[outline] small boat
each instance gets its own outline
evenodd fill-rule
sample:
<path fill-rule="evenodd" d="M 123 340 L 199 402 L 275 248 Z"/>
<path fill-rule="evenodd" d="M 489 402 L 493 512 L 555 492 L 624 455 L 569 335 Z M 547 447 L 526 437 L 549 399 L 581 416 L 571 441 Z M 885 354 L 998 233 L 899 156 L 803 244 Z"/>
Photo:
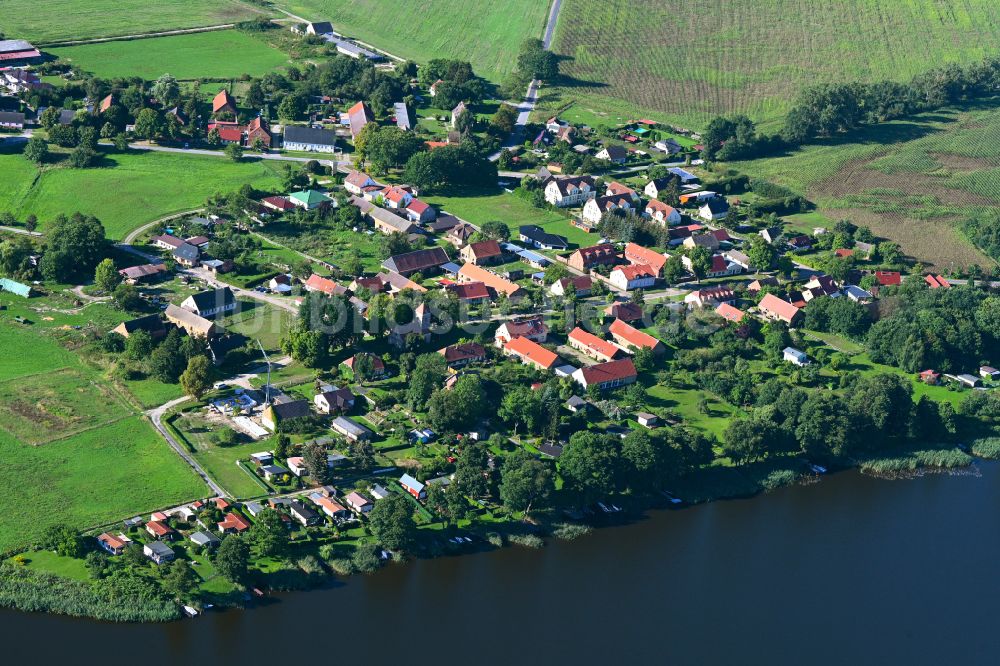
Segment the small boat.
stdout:
<path fill-rule="evenodd" d="M 251 589 L 254 595 L 258 597 L 262 597 L 265 596 L 263 591 L 256 587 Z"/>
<path fill-rule="evenodd" d="M 667 499 L 668 499 L 671 504 L 681 504 L 682 500 L 670 492 L 665 490 L 660 493 Z"/>
<path fill-rule="evenodd" d="M 188 605 L 184 605 L 183 608 L 184 613 L 189 617 L 193 618 L 199 615 L 199 611 L 193 607 Z"/>
<path fill-rule="evenodd" d="M 827 469 L 819 464 L 808 463 L 808 467 L 809 467 L 811 471 L 817 474 L 827 474 Z"/>

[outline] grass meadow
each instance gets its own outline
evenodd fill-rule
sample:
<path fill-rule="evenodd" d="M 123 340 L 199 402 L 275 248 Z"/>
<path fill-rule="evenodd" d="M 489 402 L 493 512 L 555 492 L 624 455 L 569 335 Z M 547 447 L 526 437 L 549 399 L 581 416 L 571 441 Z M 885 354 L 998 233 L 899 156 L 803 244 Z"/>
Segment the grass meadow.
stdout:
<path fill-rule="evenodd" d="M 610 104 L 617 112 L 637 115 L 654 113 L 696 129 L 716 114 L 736 111 L 745 112 L 760 121 L 777 121 L 803 86 L 817 82 L 899 80 L 947 63 L 976 61 L 991 55 L 1000 26 L 1000 5 L 990 0 L 965 0 L 956 3 L 937 0 L 846 0 L 830 4 L 805 0 L 564 0 L 555 36 L 554 50 L 565 58 L 561 69 L 570 79 L 558 92 L 564 102 L 575 100 L 603 109 L 603 97 L 626 102 Z"/>
<path fill-rule="evenodd" d="M 183 155 L 145 151 L 133 151 L 126 153 L 105 153 L 99 167 L 75 169 L 56 164 L 36 168 L 17 153 L 0 154 L 0 211 L 11 211 L 19 220 L 32 213 L 40 220 L 40 231 L 44 232 L 46 223 L 59 213 L 71 214 L 76 211 L 96 216 L 102 221 L 110 239 L 120 239 L 136 227 L 164 216 L 200 206 L 213 193 L 234 191 L 247 182 L 263 189 L 280 187 L 280 163 L 260 160 L 247 160 L 238 164 L 220 157 Z"/>
<path fill-rule="evenodd" d="M 310 20 L 330 20 L 338 32 L 374 45 L 402 58 L 409 58 L 424 63 L 434 58 L 456 58 L 469 61 L 479 75 L 497 81 L 515 67 L 518 48 L 526 38 L 541 38 L 548 11 L 548 3 L 543 0 L 417 0 L 403 4 L 393 0 L 288 0 L 279 4 L 298 15 Z"/>
<path fill-rule="evenodd" d="M 428 201 L 439 206 L 449 213 L 477 225 L 496 220 L 506 222 L 511 230 L 511 237 L 516 243 L 518 232 L 520 225 L 536 224 L 549 232 L 565 236 L 572 246 L 588 246 L 596 243 L 598 238 L 597 234 L 590 234 L 570 224 L 566 216 L 558 212 L 536 208 L 526 201 L 513 195 L 497 191 L 471 194 L 467 193 L 457 193 L 453 195 L 429 196 Z"/>
<path fill-rule="evenodd" d="M 103 78 L 138 76 L 151 81 L 168 72 L 179 79 L 186 80 L 201 78 L 235 78 L 245 74 L 259 76 L 289 63 L 287 55 L 258 38 L 236 30 L 225 30 L 128 41 L 106 42 L 49 49 L 49 53 L 70 62 L 76 67 Z"/>
<path fill-rule="evenodd" d="M 46 335 L 0 322 L 0 343 L 7 359 L 0 367 L 0 378 L 4 379 L 0 396 L 0 456 L 5 462 L 0 468 L 0 486 L 21 491 L 0 494 L 0 552 L 28 542 L 59 521 L 83 528 L 203 495 L 206 488 L 159 436 L 151 425 L 109 387 L 96 373 Z M 10 407 L 15 400 L 36 402 L 32 406 L 39 414 L 13 414 Z M 37 432 L 26 435 L 30 424 L 34 424 Z M 24 392 L 7 390 L 23 386 Z M 52 422 L 50 410 L 59 418 Z"/>
<path fill-rule="evenodd" d="M 261 8 L 235 0 L 159 0 L 155 5 L 145 0 L 35 0 L 3 0 L 3 31 L 10 38 L 21 38 L 43 43 L 56 41 L 127 35 L 230 23 L 250 18 L 263 12 Z"/>
<path fill-rule="evenodd" d="M 876 234 L 899 242 L 906 253 L 926 264 L 945 270 L 977 263 L 984 267 L 995 264 L 958 231 L 958 222 L 1000 204 L 1000 100 L 971 106 L 928 113 L 858 131 L 851 138 L 810 145 L 783 156 L 731 164 L 746 173 L 788 186 L 817 203 L 819 215 L 829 220 L 847 219 L 871 227 Z"/>

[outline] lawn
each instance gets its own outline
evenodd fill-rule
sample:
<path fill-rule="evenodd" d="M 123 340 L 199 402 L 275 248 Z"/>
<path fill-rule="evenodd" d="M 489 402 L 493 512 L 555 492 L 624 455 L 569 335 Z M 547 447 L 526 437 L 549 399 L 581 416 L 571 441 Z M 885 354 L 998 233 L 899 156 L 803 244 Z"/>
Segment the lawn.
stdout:
<path fill-rule="evenodd" d="M 702 127 L 709 118 L 720 113 L 744 112 L 759 120 L 775 121 L 785 112 L 802 86 L 822 82 L 902 80 L 945 63 L 977 61 L 993 54 L 989 46 L 1000 31 L 1000 5 L 990 0 L 966 0 L 958 4 L 939 0 L 847 0 L 835 3 L 818 3 L 808 0 L 564 0 L 554 39 L 554 50 L 565 58 L 561 67 L 570 83 L 560 90 L 565 100 L 580 100 L 598 110 L 607 106 L 626 115 L 652 110 L 694 129 Z"/>
<path fill-rule="evenodd" d="M 0 365 L 0 381 L 5 381 L 25 376 L 54 370 L 77 364 L 76 358 L 54 342 L 40 338 L 28 329 L 0 323 L 0 349 L 4 350 L 4 361 Z"/>
<path fill-rule="evenodd" d="M 49 49 L 52 55 L 67 60 L 76 67 L 102 78 L 109 78 L 139 76 L 150 81 L 167 72 L 182 80 L 202 77 L 221 78 L 235 78 L 245 74 L 258 76 L 287 64 L 289 60 L 287 55 L 254 36 L 235 30 L 226 30 L 129 41 L 108 42 Z"/>
<path fill-rule="evenodd" d="M 435 58 L 455 58 L 471 62 L 476 72 L 482 76 L 498 81 L 515 66 L 517 49 L 526 38 L 541 38 L 549 5 L 545 0 L 420 0 L 403 5 L 393 0 L 284 0 L 277 4 L 309 20 L 330 20 L 338 32 L 370 43 L 399 57 L 425 62 Z"/>
<path fill-rule="evenodd" d="M 940 110 L 858 131 L 848 140 L 842 139 L 809 145 L 783 156 L 730 164 L 752 176 L 779 183 L 807 196 L 818 208 L 814 214 L 792 216 L 793 228 L 809 232 L 813 226 L 830 226 L 830 220 L 848 219 L 856 224 L 869 226 L 875 234 L 899 242 L 905 253 L 942 271 L 971 265 L 990 266 L 995 265 L 956 228 L 962 220 L 1000 204 L 1000 142 L 1000 100 L 986 100 L 957 108 Z"/>
<path fill-rule="evenodd" d="M 230 493 L 237 498 L 255 497 L 267 493 L 267 488 L 254 480 L 247 471 L 237 465 L 237 461 L 248 458 L 251 453 L 272 449 L 274 444 L 267 441 L 248 442 L 228 447 L 223 447 L 214 442 L 212 436 L 221 427 L 206 420 L 202 415 L 202 410 L 193 410 L 179 414 L 168 422 L 176 433 L 194 449 L 194 456 L 210 475 Z"/>
<path fill-rule="evenodd" d="M 275 352 L 279 351 L 281 338 L 291 327 L 295 319 L 295 315 L 289 311 L 266 304 L 242 312 L 224 319 L 223 324 L 227 331 L 241 334 L 258 341 L 267 349 Z"/>
<path fill-rule="evenodd" d="M 141 33 L 222 24 L 250 18 L 266 10 L 235 0 L 159 0 L 151 12 L 149 0 L 66 0 L 3 0 L 3 30 L 9 39 L 22 38 L 43 43 L 54 41 L 137 34 Z"/>
<path fill-rule="evenodd" d="M 43 446 L 32 446 L 19 442 L 0 431 L 0 452 L 5 463 L 0 469 L 0 486 L 20 489 L 0 495 L 0 551 L 30 542 L 54 524 L 63 523 L 82 529 L 204 496 L 208 491 L 198 478 L 166 444 L 143 417 L 135 416 Z"/>
<path fill-rule="evenodd" d="M 137 151 L 126 153 L 105 153 L 101 168 L 75 169 L 58 165 L 45 167 L 39 171 L 32 167 L 27 168 L 23 157 L 16 154 L 0 154 L 0 211 L 11 211 L 19 220 L 32 213 L 40 219 L 40 230 L 44 232 L 46 223 L 59 213 L 70 214 L 77 211 L 97 216 L 104 225 L 110 238 L 119 239 L 138 226 L 167 215 L 200 206 L 213 193 L 234 191 L 247 182 L 261 189 L 275 189 L 280 186 L 279 163 L 257 160 L 235 163 L 223 158 Z"/>
<path fill-rule="evenodd" d="M 87 581 L 91 579 L 90 573 L 83 559 L 61 556 L 51 551 L 34 551 L 20 556 L 26 559 L 25 565 L 29 568 L 76 580 Z"/>
<path fill-rule="evenodd" d="M 502 221 L 510 226 L 512 239 L 516 242 L 520 225 L 534 224 L 540 226 L 549 232 L 567 237 L 571 245 L 586 246 L 596 244 L 598 239 L 597 234 L 590 234 L 569 224 L 568 219 L 560 212 L 536 208 L 526 201 L 515 196 L 503 192 L 476 194 L 461 194 L 445 196 L 428 196 L 429 201 L 456 216 L 477 225 L 494 220 Z"/>

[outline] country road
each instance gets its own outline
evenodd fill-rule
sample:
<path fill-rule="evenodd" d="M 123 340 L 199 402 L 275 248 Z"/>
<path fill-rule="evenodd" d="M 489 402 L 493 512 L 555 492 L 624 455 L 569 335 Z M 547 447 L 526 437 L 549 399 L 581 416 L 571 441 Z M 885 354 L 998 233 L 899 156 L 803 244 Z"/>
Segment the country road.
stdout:
<path fill-rule="evenodd" d="M 226 492 L 204 469 L 183 446 L 179 444 L 163 424 L 162 419 L 167 411 L 189 400 L 186 395 L 146 412 L 155 428 L 175 451 L 203 480 L 211 489 L 216 496 L 227 496 Z"/>
<path fill-rule="evenodd" d="M 351 160 L 334 160 L 317 157 L 304 157 L 290 156 L 274 153 L 258 153 L 246 152 L 242 159 L 247 161 L 257 159 L 305 163 L 315 161 L 331 167 L 352 164 Z M 184 148 L 137 143 L 128 144 L 131 149 L 158 152 L 197 155 L 224 158 L 229 158 L 223 151 L 197 148 Z"/>
<path fill-rule="evenodd" d="M 540 81 L 532 80 L 529 84 L 523 101 L 516 105 L 518 116 L 513 130 L 505 146 L 509 148 L 519 145 L 523 142 L 524 130 L 537 103 Z M 561 6 L 563 0 L 553 0 L 543 35 L 543 49 L 550 50 Z M 500 153 L 499 151 L 489 156 L 490 161 L 495 161 L 499 159 Z"/>

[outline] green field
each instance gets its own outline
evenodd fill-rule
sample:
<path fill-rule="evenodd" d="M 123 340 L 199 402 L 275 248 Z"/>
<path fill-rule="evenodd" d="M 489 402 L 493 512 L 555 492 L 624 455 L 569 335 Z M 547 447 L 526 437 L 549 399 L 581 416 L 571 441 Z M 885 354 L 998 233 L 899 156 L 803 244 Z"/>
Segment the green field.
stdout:
<path fill-rule="evenodd" d="M 37 215 L 43 232 L 48 221 L 59 213 L 69 214 L 78 211 L 98 217 L 103 223 L 110 239 L 119 239 L 136 227 L 164 216 L 199 206 L 213 193 L 234 191 L 247 182 L 263 189 L 280 187 L 279 163 L 259 160 L 235 164 L 224 158 L 135 151 L 124 154 L 108 153 L 104 155 L 101 168 L 75 169 L 59 166 L 47 166 L 40 170 L 27 163 L 20 154 L 0 154 L 0 211 L 11 211 L 19 220 L 31 213 Z"/>
<path fill-rule="evenodd" d="M 0 384 L 0 429 L 4 430 L 14 439 L 35 445 L 43 444 L 113 422 L 133 411 L 109 384 L 95 380 L 85 372 L 72 368 L 52 371 L 9 380 Z"/>
<path fill-rule="evenodd" d="M 559 90 L 562 103 L 577 99 L 584 106 L 604 110 L 607 98 L 620 101 L 609 105 L 615 115 L 649 115 L 655 113 L 696 129 L 716 114 L 739 110 L 763 121 L 778 119 L 804 85 L 826 81 L 904 79 L 949 62 L 970 62 L 995 54 L 994 43 L 1000 28 L 1000 5 L 990 0 L 849 0 L 822 4 L 809 0 L 563 0 L 553 48 L 566 59 L 561 70 L 570 76 L 572 84 Z"/>
<path fill-rule="evenodd" d="M 103 78 L 129 77 L 136 76 L 151 80 L 169 72 L 178 79 L 215 78 L 235 78 L 245 74 L 258 76 L 287 64 L 289 60 L 288 56 L 257 38 L 236 30 L 225 30 L 129 41 L 107 42 L 50 49 L 52 55 L 66 60 L 81 69 Z"/>
<path fill-rule="evenodd" d="M 0 368 L 0 455 L 5 463 L 0 469 L 0 486 L 21 491 L 0 494 L 0 552 L 35 538 L 49 526 L 63 521 L 80 529 L 204 495 L 205 487 L 144 419 L 93 371 L 42 332 L 0 323 L 0 343 L 7 359 Z M 12 414 L 12 403 L 18 400 L 37 411 L 33 414 Z M 36 418 L 39 412 L 58 416 L 56 421 Z M 35 422 L 37 433 L 27 429 Z M 52 435 L 65 437 L 52 441 Z"/>
<path fill-rule="evenodd" d="M 816 203 L 821 216 L 800 217 L 801 226 L 810 228 L 824 220 L 847 219 L 871 227 L 876 234 L 899 242 L 905 252 L 920 261 L 943 270 L 971 265 L 991 266 L 995 263 L 970 243 L 956 228 L 957 222 L 1000 203 L 1000 100 L 957 109 L 948 109 L 864 129 L 853 135 L 851 141 L 842 140 L 807 146 L 785 156 L 731 164 L 738 170 L 788 186 Z"/>
<path fill-rule="evenodd" d="M 236 0 L 160 0 L 154 4 L 144 0 L 57 0 L 2 0 L 2 29 L 9 39 L 22 38 L 43 43 L 53 41 L 86 39 L 99 37 L 128 35 L 229 23 L 253 17 L 265 10 Z"/>
<path fill-rule="evenodd" d="M 277 4 L 308 20 L 329 20 L 340 33 L 372 44 L 396 56 L 426 62 L 434 58 L 457 58 L 471 62 L 477 74 L 494 80 L 511 71 L 516 64 L 515 56 L 521 43 L 528 38 L 540 38 L 547 18 L 548 3 L 544 0 L 419 0 L 402 4 L 393 0 L 288 0 Z"/>

